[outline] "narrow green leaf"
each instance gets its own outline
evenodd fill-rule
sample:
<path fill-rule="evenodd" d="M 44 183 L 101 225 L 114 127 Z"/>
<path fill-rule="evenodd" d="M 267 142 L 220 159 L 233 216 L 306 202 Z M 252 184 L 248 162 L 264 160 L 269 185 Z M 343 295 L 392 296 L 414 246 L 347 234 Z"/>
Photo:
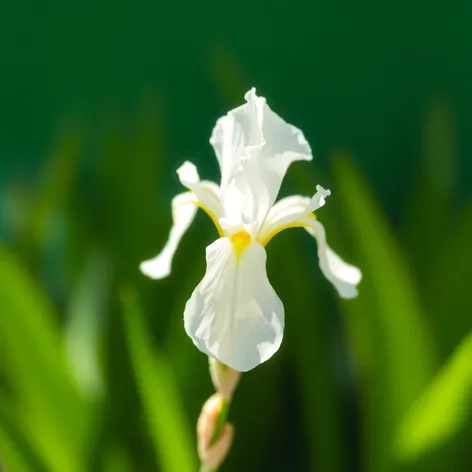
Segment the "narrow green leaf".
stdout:
<path fill-rule="evenodd" d="M 10 403 L 4 398 L 0 396 L 0 469 L 2 464 L 6 466 L 6 470 L 18 472 L 47 472 L 44 466 L 34 454 L 29 443 L 25 437 L 21 427 L 18 423 L 15 416 L 15 411 Z"/>
<path fill-rule="evenodd" d="M 470 302 L 470 269 L 472 258 L 472 200 L 465 206 L 456 219 L 452 219 L 446 227 L 438 228 L 438 234 L 442 231 L 445 236 L 441 241 L 437 240 L 437 250 L 431 254 L 431 273 L 429 277 L 428 300 L 430 311 L 434 316 L 434 320 L 439 339 L 443 348 L 443 353 L 449 356 L 455 347 L 468 332 L 471 325 Z"/>
<path fill-rule="evenodd" d="M 409 411 L 401 423 L 396 435 L 395 448 L 396 456 L 402 461 L 409 461 L 415 459 L 451 440 L 458 434 L 468 418 L 472 409 L 472 332 L 470 332 L 425 390 Z"/>
<path fill-rule="evenodd" d="M 82 470 L 80 452 L 87 422 L 87 411 L 72 381 L 66 366 L 64 349 L 54 310 L 49 301 L 14 258 L 0 247 L 0 305 L 2 309 L 0 313 L 0 339 L 2 347 L 2 357 L 7 373 L 7 380 L 12 386 L 21 406 L 18 411 L 22 416 L 22 422 L 30 440 L 35 443 L 51 471 L 62 471 L 67 470 L 73 472 Z"/>
<path fill-rule="evenodd" d="M 367 357 L 361 373 L 363 408 L 365 413 L 366 455 L 366 469 L 372 472 L 382 472 L 392 469 L 391 444 L 396 427 L 407 410 L 430 379 L 434 363 L 432 342 L 425 321 L 424 313 L 407 264 L 385 219 L 361 176 L 350 159 L 339 155 L 335 161 L 336 182 L 332 198 L 339 198 L 344 211 L 348 227 L 345 236 L 351 238 L 363 275 L 363 280 L 359 288 L 360 294 L 357 300 L 346 302 L 343 306 L 346 310 L 346 316 L 359 317 L 361 326 L 357 332 L 357 342 L 362 332 L 362 341 L 369 344 L 363 351 Z"/>
<path fill-rule="evenodd" d="M 423 279 L 426 286 L 429 279 L 431 255 L 441 250 L 436 239 L 431 237 L 439 228 L 444 226 L 450 218 L 457 164 L 456 151 L 456 132 L 453 111 L 449 102 L 437 99 L 428 106 L 423 124 L 421 165 L 419 175 L 411 189 L 412 195 L 407 208 L 403 231 L 403 235 L 408 252 L 421 282 Z"/>
<path fill-rule="evenodd" d="M 104 457 L 103 472 L 131 472 L 133 468 L 130 457 L 128 451 L 124 447 L 117 443 L 113 442 L 106 449 L 103 455 Z"/>
<path fill-rule="evenodd" d="M 69 365 L 83 394 L 95 399 L 103 394 L 104 388 L 101 367 L 99 363 L 99 350 L 106 306 L 110 292 L 111 278 L 111 270 L 110 263 L 102 252 L 95 250 L 90 255 L 84 270 L 69 301 L 67 326 L 66 331 L 67 349 Z"/>
<path fill-rule="evenodd" d="M 81 134 L 75 124 L 69 123 L 58 132 L 57 141 L 49 157 L 37 190 L 37 194 L 32 202 L 24 228 L 20 237 L 23 247 L 32 259 L 33 263 L 37 262 L 38 254 L 50 237 L 51 228 L 54 228 L 53 220 L 64 207 L 73 187 L 73 183 L 77 173 L 77 166 L 82 144 Z"/>
<path fill-rule="evenodd" d="M 193 472 L 198 469 L 191 437 L 183 410 L 183 406 L 171 365 L 163 353 L 153 346 L 144 323 L 144 317 L 135 291 L 131 289 L 122 290 L 121 297 L 129 352 L 135 373 L 139 391 L 143 404 L 151 436 L 153 440 L 162 470 L 169 472 Z"/>
<path fill-rule="evenodd" d="M 283 273 L 277 291 L 284 302 L 289 332 L 283 342 L 288 343 L 292 340 L 291 349 L 294 353 L 299 389 L 301 412 L 309 446 L 306 452 L 310 457 L 310 470 L 322 472 L 340 472 L 346 469 L 346 457 L 342 434 L 340 397 L 335 381 L 333 354 L 334 325 L 330 320 L 332 314 L 327 316 L 320 298 L 314 274 L 310 267 L 317 268 L 316 243 L 304 230 L 292 230 L 278 236 L 267 248 L 271 264 L 279 274 L 283 266 Z M 304 242 L 308 248 L 311 243 L 312 249 L 308 254 L 305 250 Z M 273 283 L 277 283 L 280 278 L 274 277 Z"/>

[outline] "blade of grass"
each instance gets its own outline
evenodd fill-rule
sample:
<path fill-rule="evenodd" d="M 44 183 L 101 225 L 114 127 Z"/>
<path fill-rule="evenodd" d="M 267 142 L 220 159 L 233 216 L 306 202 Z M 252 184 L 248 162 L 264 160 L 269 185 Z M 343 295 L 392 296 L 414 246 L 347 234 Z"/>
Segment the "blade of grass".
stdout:
<path fill-rule="evenodd" d="M 128 288 L 121 291 L 121 299 L 129 352 L 149 429 L 159 460 L 160 468 L 168 472 L 193 472 L 198 469 L 192 442 L 179 393 L 172 368 L 164 354 L 153 347 L 144 322 L 144 318 L 137 294 L 133 289 Z"/>
<path fill-rule="evenodd" d="M 31 447 L 24 435 L 21 428 L 16 419 L 14 410 L 7 400 L 0 396 L 0 455 L 1 459 L 0 466 L 4 464 L 8 470 L 19 472 L 46 472 L 46 468 L 33 453 Z"/>
<path fill-rule="evenodd" d="M 66 336 L 69 365 L 83 394 L 97 399 L 103 394 L 104 388 L 103 374 L 99 362 L 99 351 L 101 335 L 103 328 L 103 319 L 110 291 L 111 279 L 111 272 L 110 263 L 102 252 L 95 250 L 90 254 L 85 268 L 69 301 Z"/>
<path fill-rule="evenodd" d="M 435 100 L 428 106 L 423 127 L 421 168 L 419 177 L 415 182 L 411 202 L 408 206 L 403 232 L 407 250 L 419 276 L 418 280 L 429 280 L 431 255 L 437 251 L 437 240 L 430 236 L 436 233 L 438 227 L 444 227 L 451 214 L 453 191 L 456 169 L 456 134 L 454 118 L 450 103 L 443 100 Z"/>
<path fill-rule="evenodd" d="M 2 308 L 0 315 L 0 337 L 7 378 L 15 392 L 21 405 L 22 420 L 31 440 L 41 452 L 51 471 L 81 471 L 81 456 L 80 451 L 87 423 L 87 411 L 72 381 L 66 366 L 62 339 L 54 310 L 49 301 L 16 260 L 0 246 L 0 304 Z"/>
<path fill-rule="evenodd" d="M 310 455 L 310 470 L 322 472 L 340 472 L 346 469 L 346 453 L 342 435 L 340 394 L 335 383 L 333 355 L 334 323 L 330 323 L 329 318 L 322 310 L 322 305 L 313 275 L 314 271 L 308 269 L 307 258 L 313 266 L 317 265 L 315 244 L 304 231 L 292 231 L 280 235 L 268 248 L 271 265 L 276 264 L 292 275 L 288 278 L 285 273 L 280 279 L 277 290 L 285 306 L 290 339 L 292 339 L 291 350 L 294 353 L 301 400 L 301 413 L 308 440 L 308 451 Z M 310 253 L 305 250 L 304 243 L 312 245 Z M 274 284 L 279 279 L 274 277 Z"/>
<path fill-rule="evenodd" d="M 446 228 L 438 228 L 438 231 L 445 231 L 446 237 L 437 244 L 437 250 L 431 256 L 431 273 L 429 277 L 428 300 L 431 312 L 435 314 L 434 319 L 436 326 L 436 330 L 445 354 L 450 355 L 454 348 L 466 334 L 471 327 L 470 302 L 470 261 L 472 261 L 472 201 L 469 201 L 456 220 L 451 221 Z"/>
<path fill-rule="evenodd" d="M 28 261 L 36 268 L 40 253 L 50 238 L 50 232 L 53 227 L 53 219 L 67 202 L 74 180 L 77 175 L 77 165 L 82 143 L 82 139 L 76 124 L 67 123 L 59 132 L 55 146 L 51 153 L 42 179 L 39 186 L 37 196 L 33 201 L 23 230 L 20 236 L 20 243 L 25 253 L 29 256 Z"/>
<path fill-rule="evenodd" d="M 449 277 L 445 280 L 443 271 L 446 267 L 442 263 L 444 255 L 451 256 L 450 246 L 434 236 L 446 230 L 450 239 L 456 237 L 456 223 L 452 217 L 454 190 L 457 169 L 457 145 L 456 128 L 453 111 L 450 103 L 444 100 L 435 99 L 428 107 L 424 120 L 422 142 L 422 152 L 419 175 L 415 181 L 402 230 L 403 240 L 411 262 L 415 269 L 417 284 L 424 296 L 424 301 L 428 311 L 431 328 L 438 343 L 438 353 L 442 360 L 446 359 L 467 330 L 455 330 L 454 322 L 449 315 L 449 310 L 444 310 L 444 304 L 454 303 L 455 299 L 447 297 L 443 285 L 456 284 Z M 442 287 L 436 286 L 439 279 Z"/>
<path fill-rule="evenodd" d="M 433 345 L 425 321 L 423 310 L 406 262 L 382 214 L 362 177 L 348 157 L 339 155 L 335 161 L 336 191 L 331 198 L 339 195 L 349 229 L 347 233 L 352 239 L 364 277 L 358 299 L 342 305 L 348 306 L 346 316 L 357 317 L 364 320 L 364 326 L 357 332 L 368 336 L 363 339 L 370 344 L 364 351 L 372 354 L 365 367 L 369 366 L 361 375 L 364 419 L 367 437 L 365 462 L 366 470 L 373 472 L 384 472 L 392 469 L 391 445 L 395 429 L 405 413 L 430 379 L 434 363 Z"/>
<path fill-rule="evenodd" d="M 472 411 L 472 332 L 470 332 L 458 347 L 451 357 L 436 375 L 406 415 L 399 427 L 396 435 L 395 446 L 396 457 L 401 461 L 408 461 L 416 460 L 423 455 L 453 439 L 459 433 Z"/>

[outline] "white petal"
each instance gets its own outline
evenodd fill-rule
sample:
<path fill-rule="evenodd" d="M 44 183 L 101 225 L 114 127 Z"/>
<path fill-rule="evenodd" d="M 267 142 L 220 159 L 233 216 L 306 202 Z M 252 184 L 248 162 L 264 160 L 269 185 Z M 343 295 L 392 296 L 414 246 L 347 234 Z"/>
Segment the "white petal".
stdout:
<path fill-rule="evenodd" d="M 307 213 L 316 211 L 324 205 L 326 197 L 330 196 L 331 194 L 330 190 L 326 189 L 325 189 L 319 185 L 317 185 L 316 189 L 318 190 L 317 191 L 313 197 L 311 199 L 306 209 Z"/>
<path fill-rule="evenodd" d="M 264 98 L 257 96 L 254 88 L 245 95 L 247 103 L 231 111 L 217 122 L 210 141 L 213 146 L 219 162 L 222 176 L 221 189 L 223 204 L 228 213 L 227 204 L 233 202 L 235 186 L 244 197 L 245 207 L 239 206 L 240 210 L 244 210 L 243 216 L 247 223 L 252 220 L 262 221 L 275 201 L 283 179 L 290 164 L 297 160 L 311 160 L 312 156 L 310 146 L 299 129 L 287 123 L 269 108 Z M 231 191 L 231 198 L 225 195 Z M 231 210 L 235 211 L 234 204 Z"/>
<path fill-rule="evenodd" d="M 217 220 L 223 216 L 220 200 L 220 190 L 218 185 L 209 181 L 201 181 L 197 169 L 195 165 L 187 161 L 176 170 L 180 181 L 184 186 L 190 190 L 196 195 L 198 202 L 205 210 L 209 212 L 212 219 Z"/>
<path fill-rule="evenodd" d="M 334 286 L 342 298 L 353 298 L 357 296 L 358 292 L 356 287 L 361 280 L 362 275 L 360 270 L 356 267 L 344 262 L 329 246 L 326 241 L 326 236 L 324 227 L 320 222 L 311 218 L 306 218 L 310 225 L 305 227 L 309 233 L 317 239 L 319 262 L 320 268 L 325 276 Z"/>
<path fill-rule="evenodd" d="M 282 341 L 284 324 L 284 311 L 282 303 L 268 280 L 265 267 L 266 253 L 263 247 L 255 242 L 250 243 L 237 258 L 232 242 L 227 238 L 220 238 L 207 248 L 207 270 L 203 279 L 194 291 L 185 308 L 184 318 L 186 331 L 196 345 L 201 351 L 238 371 L 247 371 L 270 358 L 278 349 Z"/>
<path fill-rule="evenodd" d="M 265 245 L 271 237 L 286 228 L 297 226 L 305 226 L 304 222 L 304 217 L 310 213 L 317 210 L 325 204 L 325 198 L 332 193 L 317 184 L 317 191 L 314 196 L 310 199 L 306 197 L 298 196 L 293 196 L 287 197 L 277 202 L 270 210 L 263 224 L 259 229 L 257 239 Z"/>
<path fill-rule="evenodd" d="M 270 210 L 263 224 L 259 229 L 257 235 L 257 239 L 261 244 L 266 245 L 269 239 L 279 232 L 288 227 L 305 216 L 306 214 L 306 210 L 311 198 L 299 196 L 291 196 L 282 199 L 275 204 Z"/>
<path fill-rule="evenodd" d="M 194 186 L 200 182 L 198 171 L 195 165 L 188 161 L 186 161 L 177 169 L 177 173 L 182 184 L 186 187 L 190 189 Z"/>
<path fill-rule="evenodd" d="M 140 270 L 146 275 L 154 279 L 160 279 L 170 275 L 172 260 L 182 237 L 192 222 L 198 208 L 197 203 L 198 201 L 196 195 L 190 192 L 186 192 L 173 198 L 172 203 L 172 210 L 173 224 L 170 231 L 169 237 L 164 247 L 158 256 L 150 260 L 140 263 Z"/>

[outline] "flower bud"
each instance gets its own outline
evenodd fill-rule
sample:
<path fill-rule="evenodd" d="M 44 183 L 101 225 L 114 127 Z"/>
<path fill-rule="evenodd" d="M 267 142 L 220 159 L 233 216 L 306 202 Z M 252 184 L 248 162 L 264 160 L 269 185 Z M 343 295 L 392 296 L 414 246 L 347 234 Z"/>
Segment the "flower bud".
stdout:
<path fill-rule="evenodd" d="M 220 394 L 215 394 L 207 400 L 202 409 L 197 425 L 198 451 L 201 463 L 210 471 L 218 469 L 226 457 L 231 446 L 234 433 L 234 429 L 232 425 L 227 423 L 224 425 L 218 438 L 213 442 L 219 416 L 224 404 L 224 400 Z"/>
<path fill-rule="evenodd" d="M 210 374 L 216 391 L 221 394 L 226 401 L 231 401 L 233 394 L 241 376 L 241 372 L 235 370 L 210 357 L 209 358 Z"/>

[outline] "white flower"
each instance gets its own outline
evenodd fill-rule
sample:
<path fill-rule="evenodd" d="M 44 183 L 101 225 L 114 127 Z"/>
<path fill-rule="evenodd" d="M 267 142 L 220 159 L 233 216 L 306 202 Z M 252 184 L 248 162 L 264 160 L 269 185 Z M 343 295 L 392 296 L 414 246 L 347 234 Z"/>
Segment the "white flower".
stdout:
<path fill-rule="evenodd" d="M 252 89 L 245 96 L 247 103 L 233 110 L 217 121 L 210 140 L 216 154 L 221 172 L 221 182 L 219 186 L 212 182 L 200 180 L 196 167 L 187 161 L 177 171 L 181 183 L 190 190 L 175 197 L 172 202 L 173 225 L 166 245 L 157 257 L 141 264 L 141 271 L 155 280 L 170 275 L 172 259 L 180 240 L 192 221 L 199 206 L 211 217 L 221 237 L 206 248 L 207 271 L 185 306 L 184 319 L 186 332 L 201 351 L 238 371 L 247 371 L 270 358 L 278 349 L 282 341 L 284 325 L 284 307 L 267 278 L 265 245 L 284 228 L 303 227 L 317 240 L 320 269 L 344 299 L 357 296 L 356 287 L 362 277 L 359 269 L 344 262 L 327 244 L 324 228 L 312 213 L 323 206 L 330 191 L 318 186 L 314 197 L 290 196 L 275 203 L 284 176 L 292 161 L 312 159 L 311 149 L 302 132 L 284 121 L 268 107 L 265 100 Z"/>

